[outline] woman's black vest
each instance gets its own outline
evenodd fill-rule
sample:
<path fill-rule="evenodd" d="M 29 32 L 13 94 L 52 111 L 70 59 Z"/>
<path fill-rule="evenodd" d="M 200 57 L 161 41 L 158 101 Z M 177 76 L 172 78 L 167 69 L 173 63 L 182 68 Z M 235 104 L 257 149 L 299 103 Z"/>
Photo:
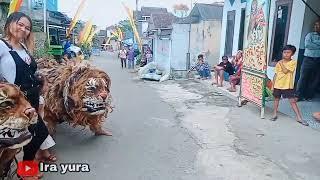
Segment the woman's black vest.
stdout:
<path fill-rule="evenodd" d="M 37 69 L 37 65 L 35 61 L 26 48 L 22 45 L 21 45 L 24 49 L 31 59 L 31 63 L 27 64 L 19 55 L 16 51 L 14 51 L 11 45 L 5 41 L 6 40 L 1 39 L 8 47 L 10 49 L 9 53 L 10 53 L 16 65 L 16 75 L 14 84 L 15 84 L 20 87 L 21 91 L 23 91 L 31 104 L 34 108 L 38 109 L 39 103 L 39 97 L 40 93 L 39 82 L 36 77 L 35 73 Z"/>

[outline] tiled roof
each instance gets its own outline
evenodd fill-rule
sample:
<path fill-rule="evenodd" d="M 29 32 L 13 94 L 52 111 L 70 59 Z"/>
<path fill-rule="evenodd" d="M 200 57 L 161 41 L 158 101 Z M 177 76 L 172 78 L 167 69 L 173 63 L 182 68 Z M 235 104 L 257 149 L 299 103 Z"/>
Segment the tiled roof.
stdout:
<path fill-rule="evenodd" d="M 192 8 L 191 15 L 193 16 L 197 16 L 202 20 L 222 20 L 223 14 L 223 4 L 219 3 L 207 4 L 197 3 L 193 9 Z"/>
<path fill-rule="evenodd" d="M 172 28 L 173 21 L 174 21 L 176 17 L 172 14 L 170 13 L 166 13 L 162 14 L 153 14 L 151 15 L 150 24 L 150 29 L 159 29 Z"/>
<path fill-rule="evenodd" d="M 141 7 L 141 16 L 152 16 L 150 15 L 155 14 L 168 13 L 167 9 L 166 8 L 152 7 Z"/>

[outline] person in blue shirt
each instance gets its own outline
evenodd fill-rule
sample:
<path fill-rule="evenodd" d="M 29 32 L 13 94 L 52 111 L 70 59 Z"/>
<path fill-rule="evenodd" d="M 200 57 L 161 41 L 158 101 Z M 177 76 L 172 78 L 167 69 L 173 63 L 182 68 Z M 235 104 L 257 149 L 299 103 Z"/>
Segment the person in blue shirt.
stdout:
<path fill-rule="evenodd" d="M 202 80 L 206 79 L 210 79 L 211 77 L 210 65 L 206 62 L 204 61 L 204 57 L 201 53 L 198 57 L 198 61 L 195 66 L 194 66 L 188 71 L 188 75 L 192 70 L 196 69 L 196 70 L 200 76 Z"/>
<path fill-rule="evenodd" d="M 71 38 L 69 35 L 63 45 L 64 51 L 64 59 L 67 59 L 65 58 L 70 59 L 71 58 L 68 51 L 68 48 L 70 48 L 72 44 Z"/>
<path fill-rule="evenodd" d="M 300 72 L 300 77 L 298 83 L 297 90 L 297 94 L 299 98 L 299 100 L 305 100 L 310 101 L 314 96 L 316 89 L 319 84 L 320 78 L 320 70 L 319 72 L 320 64 L 320 20 L 319 20 L 315 22 L 314 27 L 314 31 L 307 34 L 305 38 L 305 47 L 304 60 L 303 60 Z"/>
<path fill-rule="evenodd" d="M 65 42 L 64 47 L 64 48 L 65 53 L 70 46 L 71 48 L 72 43 L 71 38 L 72 37 L 68 36 Z"/>

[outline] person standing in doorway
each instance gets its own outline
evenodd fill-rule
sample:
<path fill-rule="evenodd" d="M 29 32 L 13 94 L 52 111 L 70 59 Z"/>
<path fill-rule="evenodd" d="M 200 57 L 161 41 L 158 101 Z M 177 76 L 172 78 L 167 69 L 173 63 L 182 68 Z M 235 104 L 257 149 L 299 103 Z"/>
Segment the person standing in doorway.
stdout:
<path fill-rule="evenodd" d="M 320 78 L 320 70 L 319 72 L 320 64 L 320 20 L 319 20 L 315 22 L 314 27 L 314 32 L 310 32 L 305 38 L 305 48 L 304 59 L 301 68 L 299 82 L 298 80 L 297 94 L 299 98 L 299 100 L 305 100 L 310 101 L 314 96 L 316 89 L 319 84 Z"/>
<path fill-rule="evenodd" d="M 273 117 L 269 120 L 274 121 L 276 121 L 278 117 L 277 118 L 277 113 L 279 105 L 280 99 L 283 98 L 289 99 L 291 105 L 297 117 L 297 122 L 301 123 L 303 125 L 308 126 L 309 124 L 305 121 L 302 118 L 301 113 L 298 107 L 295 96 L 294 85 L 294 74 L 296 69 L 297 61 L 292 59 L 292 57 L 295 53 L 296 52 L 296 48 L 294 46 L 290 45 L 286 45 L 283 49 L 283 59 L 278 62 L 275 68 L 275 74 L 273 82 L 274 108 Z"/>
<path fill-rule="evenodd" d="M 134 65 L 135 53 L 133 47 L 130 47 L 129 49 L 127 59 L 128 57 L 128 68 L 130 69 L 134 69 Z"/>
<path fill-rule="evenodd" d="M 124 67 L 126 68 L 126 63 L 127 55 L 127 51 L 124 49 L 126 48 L 122 48 L 119 53 L 119 57 L 121 61 L 121 66 L 123 70 L 123 66 Z"/>

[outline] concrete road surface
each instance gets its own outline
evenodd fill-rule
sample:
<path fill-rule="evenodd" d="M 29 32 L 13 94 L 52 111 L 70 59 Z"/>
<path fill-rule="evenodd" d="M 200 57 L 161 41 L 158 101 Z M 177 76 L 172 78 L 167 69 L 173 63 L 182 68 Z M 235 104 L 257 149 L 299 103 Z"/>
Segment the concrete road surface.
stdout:
<path fill-rule="evenodd" d="M 89 130 L 75 129 L 67 125 L 60 125 L 57 129 L 56 140 L 57 144 L 55 149 L 60 163 L 87 163 L 90 168 L 90 173 L 67 173 L 63 175 L 59 173 L 46 173 L 44 179 L 55 180 L 87 180 L 91 179 L 112 180 L 159 180 L 198 179 L 193 168 L 195 158 L 199 147 L 185 129 L 177 125 L 176 115 L 173 109 L 167 104 L 162 102 L 158 94 L 150 87 L 140 83 L 137 84 L 133 74 L 126 69 L 122 70 L 120 67 L 120 62 L 113 56 L 104 54 L 99 57 L 94 57 L 94 64 L 106 71 L 111 76 L 112 82 L 112 93 L 114 101 L 115 109 L 103 126 L 113 132 L 113 137 L 95 137 Z"/>

